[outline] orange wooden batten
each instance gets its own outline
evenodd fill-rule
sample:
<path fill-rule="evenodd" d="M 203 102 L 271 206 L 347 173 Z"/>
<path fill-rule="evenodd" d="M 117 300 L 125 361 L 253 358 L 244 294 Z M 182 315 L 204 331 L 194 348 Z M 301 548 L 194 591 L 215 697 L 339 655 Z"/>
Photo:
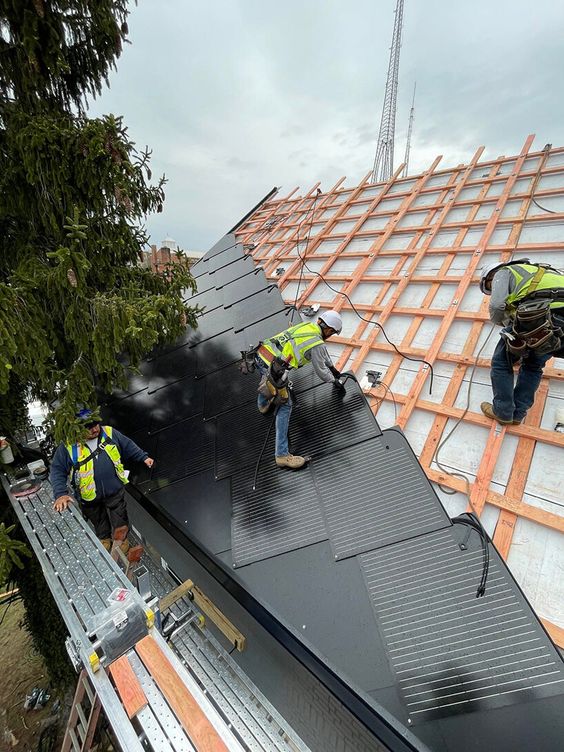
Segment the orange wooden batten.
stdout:
<path fill-rule="evenodd" d="M 158 686 L 198 752 L 227 752 L 228 749 L 216 730 L 192 695 L 182 682 L 171 664 L 152 637 L 149 635 L 136 644 L 135 650 Z"/>
<path fill-rule="evenodd" d="M 438 157 L 428 170 L 417 176 L 399 179 L 399 169 L 387 184 L 369 185 L 364 177 L 355 188 L 341 189 L 342 181 L 317 199 L 307 255 L 327 281 L 354 299 L 360 284 L 377 283 L 372 300 L 354 303 L 364 317 L 389 325 L 390 319 L 409 318 L 408 327 L 391 340 L 408 356 L 448 365 L 453 371 L 443 396 L 438 400 L 423 390 L 429 379 L 429 368 L 419 365 L 407 392 L 393 394 L 400 411 L 399 426 L 409 429 L 421 412 L 434 418 L 418 456 L 430 479 L 457 492 L 469 491 L 473 505 L 480 513 L 487 503 L 500 510 L 493 539 L 503 557 L 509 555 L 515 523 L 520 517 L 564 533 L 564 517 L 524 501 L 525 488 L 536 448 L 544 446 L 564 447 L 564 435 L 540 427 L 550 379 L 564 380 L 563 368 L 547 365 L 534 409 L 530 411 L 525 424 L 498 429 L 474 407 L 464 415 L 458 401 L 470 368 L 489 369 L 490 359 L 485 355 L 475 356 L 490 323 L 485 298 L 476 310 L 463 305 L 465 295 L 477 281 L 478 269 L 487 253 L 503 260 L 540 251 L 544 254 L 564 251 L 564 240 L 535 242 L 522 236 L 523 228 L 564 221 L 564 213 L 551 205 L 552 215 L 533 209 L 533 195 L 538 202 L 564 194 L 564 148 L 530 153 L 534 136 L 528 136 L 518 156 L 479 162 L 484 148 L 480 147 L 468 164 L 437 171 Z M 328 294 L 319 278 L 303 269 L 294 249 L 297 237 L 308 234 L 315 185 L 304 198 L 292 195 L 262 206 L 237 233 L 258 246 L 252 254 L 265 265 L 266 272 L 284 288 L 302 278 L 298 306 L 317 303 L 335 308 L 345 314 L 353 309 L 341 294 Z M 406 363 L 375 327 L 360 319 L 353 332 L 331 339 L 342 350 L 336 366 L 358 372 L 369 357 L 385 364 L 385 384 L 390 388 Z M 431 463 L 450 418 L 480 429 L 480 440 L 489 429 L 474 478 L 468 484 L 435 468 Z M 515 457 L 504 494 L 493 490 L 491 484 L 506 436 L 518 439 Z M 452 351 L 446 338 L 454 322 L 465 322 L 469 329 L 461 350 Z M 284 236 L 277 237 L 275 232 L 261 238 L 261 228 L 274 209 Z M 376 413 L 392 396 L 378 388 L 366 391 Z M 424 347 L 415 344 L 423 322 L 437 322 L 429 344 Z M 421 283 L 428 287 L 419 304 L 412 307 L 404 292 Z M 442 285 L 453 285 L 451 304 L 439 305 L 435 302 Z M 556 643 L 564 646 L 562 628 L 543 620 Z M 437 235 L 448 232 L 456 235 L 451 243 L 437 242 Z M 281 278 L 274 275 L 277 266 L 286 267 Z M 339 259 L 351 259 L 350 263 L 338 265 Z M 469 243 L 467 237 L 471 231 L 476 239 Z M 438 270 L 431 275 L 427 270 L 434 265 Z M 368 223 L 381 216 L 384 222 Z M 560 183 L 549 182 L 558 174 Z M 345 220 L 351 224 L 336 227 Z"/>
<path fill-rule="evenodd" d="M 140 710 L 147 706 L 147 699 L 143 690 L 129 662 L 128 658 L 124 655 L 109 665 L 109 671 L 121 700 L 130 719 L 134 717 Z"/>

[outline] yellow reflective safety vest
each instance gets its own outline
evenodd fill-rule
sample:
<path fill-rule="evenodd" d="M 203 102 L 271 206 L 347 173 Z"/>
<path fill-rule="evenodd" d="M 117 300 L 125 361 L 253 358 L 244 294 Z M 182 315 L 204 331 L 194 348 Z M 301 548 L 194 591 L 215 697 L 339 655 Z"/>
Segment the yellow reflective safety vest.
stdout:
<path fill-rule="evenodd" d="M 314 347 L 324 344 L 320 326 L 316 323 L 305 322 L 294 326 L 274 336 L 263 341 L 262 345 L 274 356 L 276 356 L 288 361 L 290 368 L 298 368 L 309 362 L 305 357 L 306 353 Z"/>
<path fill-rule="evenodd" d="M 85 501 L 93 501 L 96 497 L 96 487 L 94 477 L 94 461 L 91 456 L 91 452 L 87 445 L 81 444 L 69 444 L 65 446 L 72 460 L 75 471 L 75 478 L 81 498 Z M 114 465 L 117 476 L 122 483 L 127 485 L 128 481 L 121 459 L 119 450 L 115 443 L 111 443 L 112 433 L 112 426 L 101 426 L 101 434 L 99 445 L 106 453 Z M 88 461 L 82 461 L 89 457 Z"/>
<path fill-rule="evenodd" d="M 506 306 L 511 310 L 515 310 L 520 301 L 533 292 L 539 292 L 543 290 L 552 290 L 558 288 L 564 288 L 564 274 L 552 269 L 548 269 L 532 264 L 514 264 L 507 266 L 516 280 L 516 285 L 514 291 L 506 298 Z M 551 308 L 560 308 L 564 307 L 564 301 L 553 301 L 549 304 Z"/>

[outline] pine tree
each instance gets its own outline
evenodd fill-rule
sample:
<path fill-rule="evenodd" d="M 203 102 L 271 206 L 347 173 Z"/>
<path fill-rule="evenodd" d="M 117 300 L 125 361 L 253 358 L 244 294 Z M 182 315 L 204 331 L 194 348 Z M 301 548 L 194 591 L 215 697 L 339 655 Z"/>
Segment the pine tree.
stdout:
<path fill-rule="evenodd" d="M 56 440 L 77 438 L 78 425 L 74 417 L 78 405 L 95 405 L 97 387 L 106 392 L 125 382 L 124 362 L 134 366 L 155 346 L 177 338 L 187 325 L 195 326 L 195 310 L 182 303 L 182 289 L 195 287 L 186 259 L 180 258 L 160 275 L 138 267 L 141 250 L 148 240 L 143 225 L 147 213 L 162 211 L 164 178 L 151 185 L 150 152 L 136 150 L 120 117 L 111 115 L 94 119 L 86 117 L 87 98 L 99 94 L 119 56 L 127 34 L 127 0 L 0 0 L 0 432 L 12 433 L 25 422 L 28 400 L 59 401 L 53 415 Z"/>

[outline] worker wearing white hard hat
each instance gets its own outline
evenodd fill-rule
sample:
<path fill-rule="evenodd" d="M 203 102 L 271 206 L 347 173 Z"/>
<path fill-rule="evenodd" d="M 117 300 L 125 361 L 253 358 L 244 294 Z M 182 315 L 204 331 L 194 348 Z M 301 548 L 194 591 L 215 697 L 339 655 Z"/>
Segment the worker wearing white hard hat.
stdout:
<path fill-rule="evenodd" d="M 564 273 L 543 264 L 535 264 L 525 258 L 506 262 L 496 262 L 483 267 L 480 278 L 480 290 L 489 297 L 489 315 L 493 323 L 503 326 L 500 339 L 491 360 L 491 379 L 493 394 L 492 402 L 481 402 L 481 409 L 484 414 L 502 424 L 521 424 L 533 403 L 535 394 L 541 382 L 544 366 L 551 357 L 564 357 Z M 519 371 L 515 383 L 514 366 L 519 362 Z"/>
<path fill-rule="evenodd" d="M 289 370 L 300 368 L 310 363 L 318 377 L 324 382 L 333 383 L 336 389 L 344 393 L 344 386 L 340 380 L 341 374 L 334 366 L 325 345 L 326 340 L 342 331 L 342 317 L 336 310 L 329 310 L 320 314 L 316 322 L 303 322 L 292 327 L 261 342 L 256 352 L 255 363 L 262 377 L 259 387 L 258 410 L 265 415 L 271 408 L 276 408 L 276 427 L 275 460 L 278 466 L 297 470 L 306 464 L 308 458 L 291 454 L 289 450 L 288 437 L 289 422 L 292 408 L 292 398 L 288 383 Z"/>

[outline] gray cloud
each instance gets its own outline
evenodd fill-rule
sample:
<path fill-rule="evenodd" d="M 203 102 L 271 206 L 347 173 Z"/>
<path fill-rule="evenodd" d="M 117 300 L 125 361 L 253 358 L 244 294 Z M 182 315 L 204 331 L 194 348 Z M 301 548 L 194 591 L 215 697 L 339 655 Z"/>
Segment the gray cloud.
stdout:
<path fill-rule="evenodd" d="M 395 0 L 322 0 L 274 2 L 213 0 L 201 4 L 190 0 L 146 0 L 130 12 L 130 39 L 107 91 L 91 105 L 91 114 L 110 112 L 123 114 L 132 139 L 153 149 L 153 173 L 168 176 L 164 214 L 148 218 L 148 227 L 156 243 L 170 233 L 185 248 L 207 248 L 276 183 L 286 193 L 299 184 L 304 192 L 319 180 L 328 189 L 344 174 L 352 185 L 369 171 L 373 162 L 386 76 Z M 474 0 L 473 4 L 457 0 L 406 0 L 396 134 L 396 163 L 403 157 L 413 82 L 417 80 L 416 110 L 410 167 L 415 171 L 427 168 L 437 154 L 443 154 L 443 166 L 469 160 L 479 145 L 486 144 L 488 157 L 519 152 L 527 133 L 537 132 L 536 148 L 564 143 L 564 107 L 560 96 L 564 54 L 561 32 L 564 24 L 564 5 L 542 0 L 531 5 L 527 0 Z"/>

